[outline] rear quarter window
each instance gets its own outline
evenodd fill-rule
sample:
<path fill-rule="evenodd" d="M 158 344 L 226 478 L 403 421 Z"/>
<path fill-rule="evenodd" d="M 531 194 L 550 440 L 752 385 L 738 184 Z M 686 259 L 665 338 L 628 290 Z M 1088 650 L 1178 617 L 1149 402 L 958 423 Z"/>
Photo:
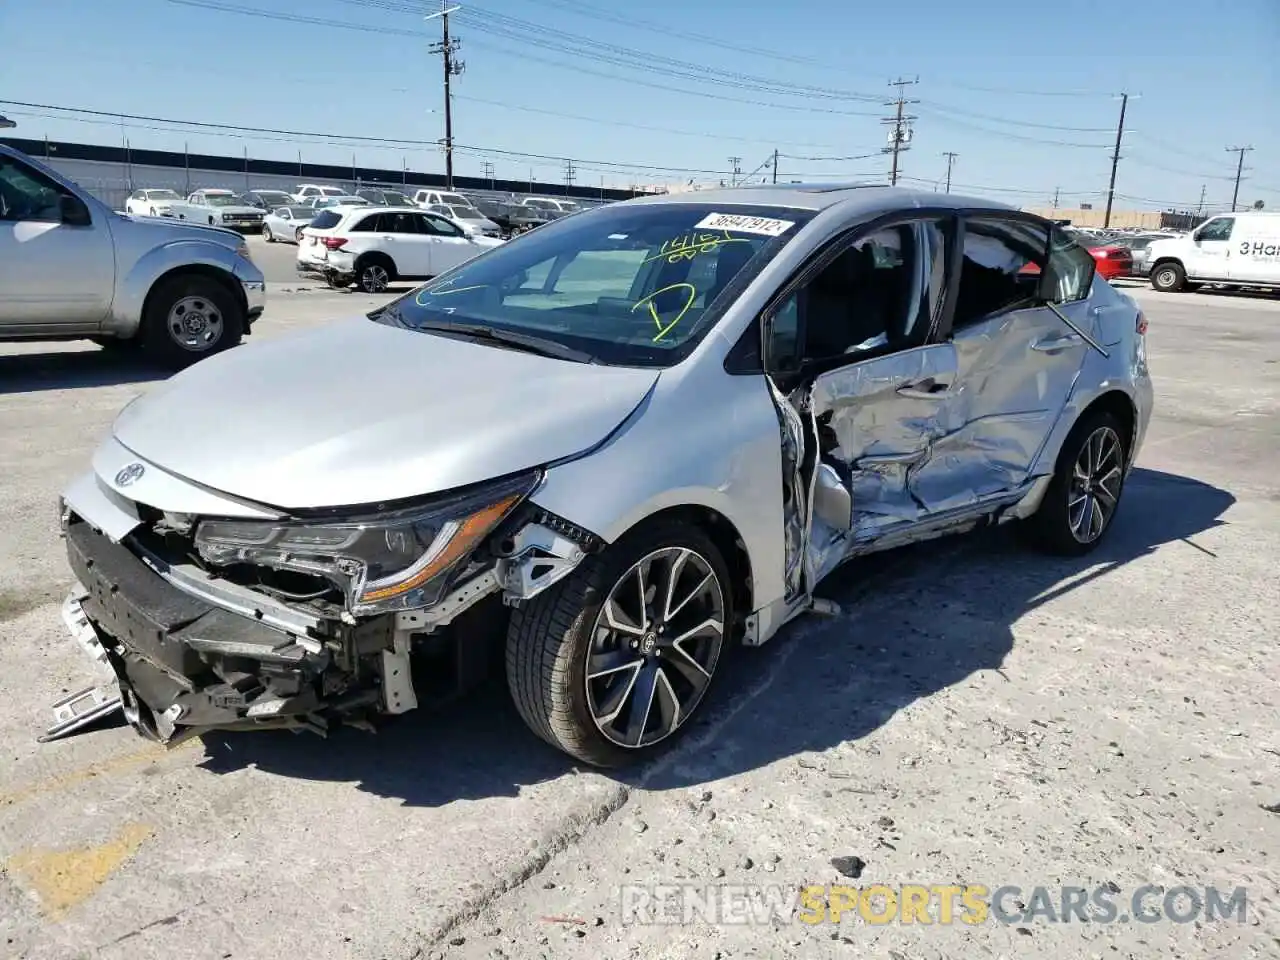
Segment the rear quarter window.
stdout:
<path fill-rule="evenodd" d="M 331 210 L 322 210 L 311 220 L 310 227 L 317 229 L 328 229 L 338 224 L 341 219 L 341 215 Z"/>

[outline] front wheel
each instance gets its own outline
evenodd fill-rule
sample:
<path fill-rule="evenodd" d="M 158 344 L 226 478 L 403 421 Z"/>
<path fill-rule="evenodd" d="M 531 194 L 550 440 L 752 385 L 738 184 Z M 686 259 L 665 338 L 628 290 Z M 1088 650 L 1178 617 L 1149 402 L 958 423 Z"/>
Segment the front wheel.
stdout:
<path fill-rule="evenodd" d="M 1080 419 L 1068 436 L 1059 455 L 1055 473 L 1038 510 L 1026 523 L 1036 545 L 1052 553 L 1071 556 L 1083 555 L 1096 547 L 1110 528 L 1120 501 L 1126 473 L 1128 432 L 1114 415 L 1100 411 Z"/>
<path fill-rule="evenodd" d="M 200 275 L 178 275 L 162 282 L 148 298 L 143 323 L 142 339 L 145 350 L 163 364 L 175 368 L 185 367 L 207 356 L 236 345 L 242 338 L 244 327 L 244 312 L 230 291 L 211 277 Z"/>
<path fill-rule="evenodd" d="M 264 223 L 262 229 L 262 235 L 266 243 L 273 243 L 275 240 L 274 236 L 269 225 Z"/>
<path fill-rule="evenodd" d="M 1182 289 L 1187 281 L 1184 269 L 1178 263 L 1170 262 L 1156 265 L 1151 274 L 1151 284 L 1154 289 L 1164 292 L 1176 292 Z"/>
<path fill-rule="evenodd" d="M 724 646 L 733 631 L 733 588 L 725 561 L 711 539 L 698 528 L 666 522 L 628 535 L 599 554 L 590 556 L 569 576 L 512 613 L 506 644 L 506 673 L 515 706 L 529 728 L 548 743 L 591 765 L 619 767 L 647 757 L 682 730 L 707 694 Z"/>

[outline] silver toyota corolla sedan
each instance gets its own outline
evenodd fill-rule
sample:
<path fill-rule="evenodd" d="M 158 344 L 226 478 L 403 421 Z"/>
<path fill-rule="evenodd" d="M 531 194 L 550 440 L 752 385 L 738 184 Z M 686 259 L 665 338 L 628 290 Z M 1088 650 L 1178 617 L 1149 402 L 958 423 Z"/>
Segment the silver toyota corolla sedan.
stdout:
<path fill-rule="evenodd" d="M 111 666 L 130 721 L 143 735 L 169 742 L 207 729 L 325 728 L 411 710 L 423 699 L 465 690 L 497 656 L 519 712 L 538 736 L 590 764 L 619 765 L 670 741 L 699 709 L 727 644 L 763 645 L 794 617 L 834 606 L 819 596 L 825 578 L 847 558 L 985 524 L 1017 521 L 1045 549 L 1079 555 L 1106 535 L 1152 411 L 1142 312 L 1095 274 L 1092 257 L 1046 220 L 984 201 L 895 189 L 793 185 L 644 198 L 571 215 L 468 262 L 368 315 L 209 358 L 126 406 L 87 472 L 65 491 L 62 514 L 70 562 L 79 584 L 63 610 L 74 635 Z"/>

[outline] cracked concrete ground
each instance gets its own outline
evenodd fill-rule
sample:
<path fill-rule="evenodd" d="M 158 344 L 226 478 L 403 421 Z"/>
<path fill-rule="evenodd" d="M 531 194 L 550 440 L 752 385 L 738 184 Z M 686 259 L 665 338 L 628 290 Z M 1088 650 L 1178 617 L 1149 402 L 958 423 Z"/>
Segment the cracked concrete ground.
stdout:
<path fill-rule="evenodd" d="M 883 957 L 1271 957 L 1280 954 L 1280 735 L 1274 570 L 1280 544 L 1278 301 L 1213 295 L 1163 296 L 1137 291 L 1148 312 L 1157 414 L 1109 541 L 1086 561 L 1047 560 L 1024 551 L 1008 531 L 929 544 L 848 567 L 828 592 L 845 605 L 840 618 L 803 621 L 761 650 L 741 650 L 726 667 L 703 718 L 674 752 L 623 778 L 579 770 L 524 731 L 498 683 L 459 708 L 404 717 L 378 736 L 343 730 L 329 740 L 285 734 L 211 736 L 165 753 L 118 725 L 45 746 L 35 744 L 53 698 L 88 681 L 84 658 L 66 639 L 56 608 L 68 581 L 51 501 L 148 374 L 81 344 L 0 346 L 0 459 L 6 464 L 0 547 L 0 957 L 250 958 L 301 955 L 362 958 Z M 1035 887 L 1114 885 L 1121 908 L 1142 884 L 1248 889 L 1246 921 L 1055 924 L 1044 921 L 869 925 L 853 911 L 838 925 L 758 914 L 759 923 L 646 923 L 665 883 L 707 898 L 754 890 L 782 904 L 803 885 L 1017 884 L 1026 903 Z M 314 324 L 374 301 L 315 289 L 276 296 L 256 338 Z"/>

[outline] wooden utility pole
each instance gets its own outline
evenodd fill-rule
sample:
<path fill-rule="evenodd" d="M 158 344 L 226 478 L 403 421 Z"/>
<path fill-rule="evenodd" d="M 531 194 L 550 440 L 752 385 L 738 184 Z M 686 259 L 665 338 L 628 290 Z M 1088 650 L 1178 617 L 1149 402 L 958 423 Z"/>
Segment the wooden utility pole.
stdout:
<path fill-rule="evenodd" d="M 1238 155 L 1238 163 L 1233 194 L 1231 210 L 1235 213 L 1237 206 L 1239 189 L 1243 172 L 1243 166 L 1245 154 L 1254 149 L 1252 146 L 1234 146 L 1226 148 L 1228 152 L 1236 152 Z"/>
<path fill-rule="evenodd" d="M 1104 216 L 1104 228 L 1109 227 L 1113 204 L 1118 164 L 1124 128 L 1127 104 L 1131 96 L 1127 93 L 1120 94 L 1121 106 L 1114 151 L 1112 157 L 1112 162 L 1107 201 Z"/>
<path fill-rule="evenodd" d="M 952 169 L 954 161 L 958 155 L 954 152 L 944 152 L 944 155 L 947 159 L 946 186 L 946 193 L 950 194 L 951 184 L 951 179 Z M 935 190 L 936 188 L 936 180 L 935 182 Z"/>
<path fill-rule="evenodd" d="M 891 184 L 896 186 L 899 176 L 899 154 L 910 148 L 911 133 L 910 122 L 918 118 L 913 115 L 907 115 L 904 108 L 909 104 L 919 103 L 919 100 L 909 100 L 905 98 L 905 87 L 919 83 L 918 79 L 906 80 L 899 78 L 888 85 L 898 87 L 898 96 L 893 100 L 887 101 L 886 105 L 896 107 L 894 116 L 882 119 L 882 123 L 893 124 L 889 139 L 889 145 L 881 150 L 892 155 Z"/>
<path fill-rule="evenodd" d="M 445 133 L 443 144 L 445 153 L 446 183 L 447 189 L 453 189 L 453 144 L 451 90 L 452 77 L 459 76 L 464 72 L 465 64 L 455 57 L 461 46 L 461 40 L 450 37 L 449 16 L 461 8 L 457 5 L 447 8 L 443 8 L 437 13 L 429 15 L 424 19 L 440 18 L 442 25 L 442 41 L 431 45 L 430 52 L 442 56 L 443 66 Z"/>

